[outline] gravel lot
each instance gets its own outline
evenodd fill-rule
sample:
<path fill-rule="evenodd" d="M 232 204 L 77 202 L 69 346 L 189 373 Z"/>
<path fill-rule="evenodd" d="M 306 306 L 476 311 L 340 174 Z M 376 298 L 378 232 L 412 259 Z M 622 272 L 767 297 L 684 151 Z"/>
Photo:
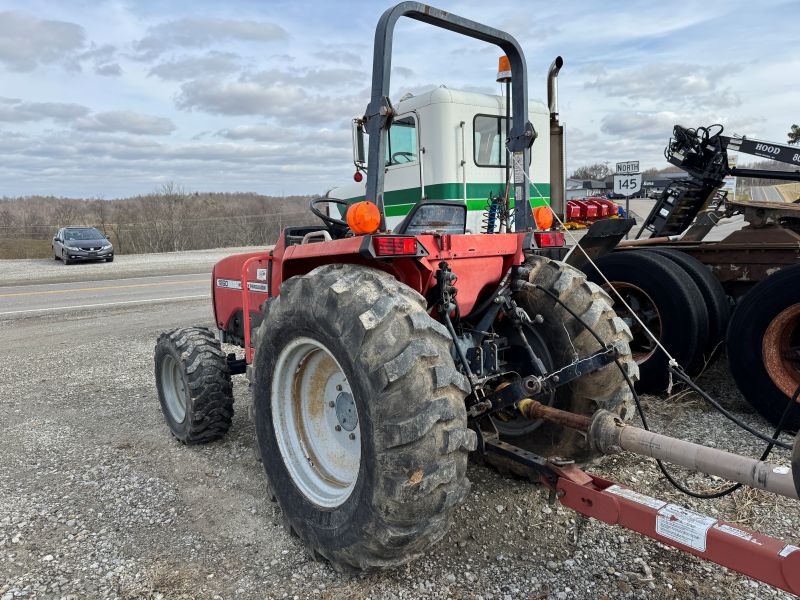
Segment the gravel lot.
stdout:
<path fill-rule="evenodd" d="M 156 275 L 164 273 L 175 274 L 210 272 L 212 266 L 219 260 L 233 253 L 261 250 L 263 247 L 242 247 L 205 250 L 135 255 L 116 255 L 113 263 L 99 262 L 91 262 L 65 265 L 60 261 L 48 259 L 30 259 L 0 260 L 0 285 L 9 285 L 101 280 Z"/>
<path fill-rule="evenodd" d="M 576 518 L 570 510 L 547 504 L 542 487 L 502 477 L 482 467 L 471 466 L 472 493 L 458 512 L 449 534 L 422 559 L 402 569 L 357 577 L 341 576 L 325 564 L 313 562 L 301 545 L 284 531 L 277 508 L 267 500 L 263 472 L 253 453 L 254 430 L 246 415 L 247 385 L 241 380 L 236 383 L 237 411 L 230 434 L 222 441 L 203 447 L 185 448 L 171 438 L 160 412 L 152 376 L 152 350 L 158 331 L 198 323 L 212 324 L 207 301 L 194 300 L 168 304 L 0 320 L 0 332 L 6 347 L 0 373 L 0 598 L 311 598 L 332 599 L 461 598 L 501 600 L 523 598 L 782 598 L 788 595 L 623 530 L 595 522 L 585 523 L 575 544 Z M 797 505 L 759 492 L 740 492 L 720 501 L 695 501 L 676 493 L 661 479 L 653 462 L 620 455 L 607 459 L 593 471 L 644 492 L 799 543 Z M 759 454 L 762 446 L 734 430 L 693 398 L 652 398 L 645 399 L 654 429 L 738 451 Z M 745 420 L 765 431 L 768 424 L 751 414 L 720 363 L 700 381 Z M 696 487 L 715 483 L 695 475 L 689 479 Z M 776 460 L 787 463 L 785 451 Z"/>

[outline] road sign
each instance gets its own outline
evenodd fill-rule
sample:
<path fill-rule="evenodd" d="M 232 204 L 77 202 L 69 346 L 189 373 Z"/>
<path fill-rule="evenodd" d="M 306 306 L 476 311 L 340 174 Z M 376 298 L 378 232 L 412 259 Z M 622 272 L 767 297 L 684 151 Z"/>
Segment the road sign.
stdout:
<path fill-rule="evenodd" d="M 616 164 L 616 174 L 621 175 L 626 175 L 639 173 L 639 161 L 626 161 L 617 163 Z"/>
<path fill-rule="evenodd" d="M 634 174 L 625 174 L 627 175 L 618 174 L 614 176 L 614 193 L 628 197 L 637 195 L 642 186 L 642 175 L 638 173 Z"/>

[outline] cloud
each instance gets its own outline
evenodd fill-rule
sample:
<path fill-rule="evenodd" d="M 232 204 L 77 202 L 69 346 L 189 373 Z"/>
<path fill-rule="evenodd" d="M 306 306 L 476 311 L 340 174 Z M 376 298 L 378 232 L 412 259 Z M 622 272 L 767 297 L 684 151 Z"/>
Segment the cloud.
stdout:
<path fill-rule="evenodd" d="M 39 64 L 68 63 L 75 53 L 83 47 L 85 42 L 85 32 L 81 26 L 69 22 L 41 19 L 24 12 L 7 11 L 0 13 L 0 62 L 13 71 L 24 72 L 33 71 Z"/>
<path fill-rule="evenodd" d="M 194 48 L 208 47 L 214 43 L 233 40 L 248 42 L 270 42 L 288 39 L 288 33 L 279 25 L 266 21 L 252 21 L 211 18 L 185 18 L 162 23 L 149 29 L 148 35 L 134 44 L 140 60 L 152 60 L 168 49 L 173 47 Z"/>
<path fill-rule="evenodd" d="M 116 77 L 122 75 L 122 68 L 116 60 L 117 50 L 115 46 L 108 44 L 99 46 L 92 42 L 90 49 L 83 52 L 76 57 L 76 62 L 91 62 L 94 67 L 94 72 L 99 75 Z"/>
<path fill-rule="evenodd" d="M 87 131 L 110 132 L 120 132 L 141 135 L 169 135 L 176 127 L 170 119 L 127 111 L 111 111 L 99 113 L 79 119 L 75 124 L 76 129 Z"/>
<path fill-rule="evenodd" d="M 122 70 L 121 66 L 117 63 L 110 63 L 104 65 L 96 66 L 94 70 L 95 73 L 102 76 L 109 76 L 116 77 L 122 75 Z"/>
<path fill-rule="evenodd" d="M 242 79 L 246 81 L 253 81 L 269 85 L 286 84 L 301 86 L 308 88 L 319 88 L 341 86 L 359 83 L 365 85 L 368 81 L 368 75 L 360 70 L 341 68 L 312 68 L 310 69 L 299 69 L 295 71 L 282 71 L 275 69 L 264 70 L 256 73 L 243 75 Z"/>
<path fill-rule="evenodd" d="M 240 55 L 230 52 L 209 51 L 203 56 L 188 56 L 159 63 L 150 69 L 149 75 L 157 77 L 163 80 L 182 81 L 218 75 L 226 75 L 239 69 Z"/>
<path fill-rule="evenodd" d="M 325 128 L 314 130 L 310 130 L 306 128 L 294 127 L 290 128 L 268 123 L 259 123 L 255 124 L 240 125 L 218 131 L 216 135 L 233 141 L 248 140 L 270 143 L 291 144 L 305 143 L 319 145 L 327 145 L 342 148 L 348 147 L 350 140 L 350 131 L 346 128 L 333 129 Z"/>
<path fill-rule="evenodd" d="M 304 87 L 278 82 L 271 83 L 241 80 L 235 81 L 223 81 L 206 79 L 187 82 L 182 85 L 175 99 L 177 107 L 184 110 L 196 110 L 219 115 L 258 115 L 281 119 L 290 123 L 318 124 L 339 121 L 345 117 L 351 116 L 363 109 L 365 95 L 353 94 L 342 94 L 331 97 L 318 96 L 309 94 Z"/>
<path fill-rule="evenodd" d="M 734 116 L 701 109 L 681 112 L 661 111 L 654 112 L 640 111 L 628 111 L 611 113 L 603 117 L 600 128 L 603 133 L 616 138 L 623 139 L 633 147 L 640 143 L 659 142 L 661 146 L 665 146 L 674 126 L 678 124 L 688 127 L 708 126 L 721 122 L 729 132 L 753 133 L 765 119 L 761 117 Z"/>
<path fill-rule="evenodd" d="M 315 59 L 356 67 L 362 65 L 362 57 L 359 53 L 360 48 L 354 49 L 353 44 L 327 44 L 311 54 Z M 366 52 L 368 48 L 365 45 L 362 50 Z"/>
<path fill-rule="evenodd" d="M 696 105 L 701 102 L 704 106 L 737 106 L 741 101 L 737 94 L 726 88 L 722 90 L 721 85 L 725 79 L 739 72 L 740 68 L 735 65 L 726 65 L 719 67 L 708 67 L 699 65 L 668 63 L 657 63 L 631 69 L 607 70 L 601 66 L 594 78 L 585 82 L 584 88 L 597 90 L 611 97 L 624 98 L 634 101 L 648 100 L 667 103 L 679 101 Z"/>
<path fill-rule="evenodd" d="M 0 121 L 17 123 L 47 120 L 48 119 L 61 122 L 69 122 L 89 114 L 89 108 L 78 104 L 70 103 L 38 102 L 30 102 L 9 98 L 0 98 Z"/>

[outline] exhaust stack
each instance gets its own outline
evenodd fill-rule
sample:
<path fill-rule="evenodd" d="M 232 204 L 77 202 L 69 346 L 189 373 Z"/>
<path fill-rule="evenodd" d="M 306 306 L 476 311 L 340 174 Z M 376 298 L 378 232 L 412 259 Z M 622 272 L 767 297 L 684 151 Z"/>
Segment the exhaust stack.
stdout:
<path fill-rule="evenodd" d="M 565 208 L 565 174 L 564 127 L 560 124 L 558 116 L 558 102 L 557 79 L 563 64 L 562 56 L 557 56 L 549 68 L 547 83 L 547 96 L 550 115 L 550 183 L 551 187 L 550 196 L 550 204 L 552 209 L 562 220 L 566 221 Z"/>

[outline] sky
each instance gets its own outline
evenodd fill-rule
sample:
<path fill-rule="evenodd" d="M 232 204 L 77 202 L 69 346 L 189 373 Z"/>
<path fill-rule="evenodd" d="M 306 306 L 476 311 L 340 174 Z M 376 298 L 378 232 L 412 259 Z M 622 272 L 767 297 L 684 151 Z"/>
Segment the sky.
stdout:
<path fill-rule="evenodd" d="M 41 194 L 91 198 L 112 198 L 148 193 L 171 181 L 190 191 L 251 191 L 270 195 L 315 194 L 349 181 L 353 174 L 350 123 L 368 104 L 374 27 L 387 2 L 234 0 L 220 1 L 3 0 L 0 4 L 0 196 Z M 545 100 L 547 68 L 558 54 L 565 58 L 559 84 L 560 113 L 567 130 L 568 170 L 590 163 L 640 159 L 642 168 L 667 166 L 662 153 L 674 125 L 723 124 L 728 132 L 784 143 L 790 124 L 800 122 L 800 0 L 773 0 L 576 2 L 441 0 L 438 7 L 510 32 L 520 42 L 527 57 L 530 98 Z M 391 97 L 439 86 L 496 94 L 497 47 L 402 18 L 395 31 Z"/>

